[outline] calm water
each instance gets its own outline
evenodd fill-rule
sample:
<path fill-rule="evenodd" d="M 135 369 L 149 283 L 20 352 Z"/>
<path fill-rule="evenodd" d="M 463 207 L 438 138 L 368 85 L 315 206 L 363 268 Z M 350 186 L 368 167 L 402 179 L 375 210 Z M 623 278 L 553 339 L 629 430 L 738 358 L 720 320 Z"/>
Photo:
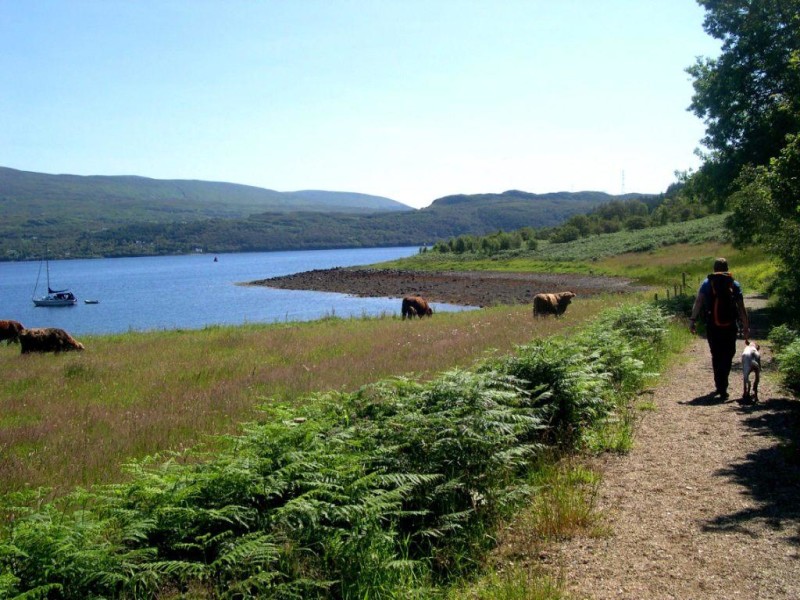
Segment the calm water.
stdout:
<path fill-rule="evenodd" d="M 34 307 L 32 298 L 39 270 L 39 262 L 0 263 L 0 319 L 15 319 L 30 327 L 60 327 L 74 334 L 98 334 L 157 329 L 198 329 L 209 325 L 311 320 L 331 315 L 343 317 L 400 313 L 400 301 L 390 298 L 360 298 L 331 293 L 285 290 L 235 285 L 239 283 L 315 269 L 368 264 L 412 255 L 419 251 L 417 247 L 226 254 L 218 254 L 218 262 L 213 262 L 213 255 L 204 254 L 181 256 L 50 261 L 51 287 L 70 288 L 80 301 L 73 307 Z M 36 296 L 43 295 L 46 286 L 43 268 Z M 445 304 L 433 304 L 436 310 L 459 310 L 463 308 Z M 84 299 L 98 299 L 98 304 L 84 305 Z"/>

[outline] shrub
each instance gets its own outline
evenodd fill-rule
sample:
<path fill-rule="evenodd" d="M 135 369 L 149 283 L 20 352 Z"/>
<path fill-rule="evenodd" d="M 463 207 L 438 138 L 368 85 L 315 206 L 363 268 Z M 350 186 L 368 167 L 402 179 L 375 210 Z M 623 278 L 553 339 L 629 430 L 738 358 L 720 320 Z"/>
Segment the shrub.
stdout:
<path fill-rule="evenodd" d="M 539 396 L 544 416 L 550 426 L 549 435 L 563 444 L 572 444 L 578 439 L 584 427 L 602 418 L 612 406 L 604 400 L 603 391 L 608 379 L 607 373 L 595 370 L 586 353 L 569 344 L 564 338 L 553 338 L 535 342 L 519 348 L 515 355 L 504 360 L 498 369 L 526 383 L 527 391 L 545 393 Z"/>
<path fill-rule="evenodd" d="M 784 324 L 771 328 L 768 339 L 772 346 L 779 369 L 783 377 L 784 385 L 795 394 L 800 393 L 800 336 L 798 332 Z"/>
<path fill-rule="evenodd" d="M 520 348 L 514 356 L 506 358 L 498 369 L 528 383 L 529 391 L 546 390 L 544 408 L 553 433 L 564 443 L 576 443 L 586 431 L 600 422 L 616 408 L 619 395 L 626 396 L 639 387 L 654 365 L 667 331 L 667 316 L 659 309 L 651 305 L 643 304 L 622 307 L 608 311 L 599 317 L 590 329 L 576 337 L 541 340 Z"/>
<path fill-rule="evenodd" d="M 658 353 L 667 333 L 668 318 L 660 308 L 647 304 L 637 304 L 635 305 L 625 305 L 606 311 L 595 322 L 589 332 L 590 336 L 601 331 L 616 331 L 620 333 L 623 341 L 631 345 L 634 352 L 641 357 L 651 357 Z"/>
<path fill-rule="evenodd" d="M 673 295 L 668 299 L 664 298 L 660 298 L 657 302 L 658 307 L 667 314 L 682 316 L 687 318 L 691 316 L 691 313 L 695 299 L 695 295 L 683 294 Z"/>
<path fill-rule="evenodd" d="M 768 339 L 775 353 L 779 353 L 798 338 L 798 333 L 784 324 L 771 328 L 768 335 Z"/>
<path fill-rule="evenodd" d="M 779 369 L 783 376 L 784 380 L 784 385 L 795 394 L 800 394 L 800 338 L 797 338 L 776 355 L 778 361 Z"/>

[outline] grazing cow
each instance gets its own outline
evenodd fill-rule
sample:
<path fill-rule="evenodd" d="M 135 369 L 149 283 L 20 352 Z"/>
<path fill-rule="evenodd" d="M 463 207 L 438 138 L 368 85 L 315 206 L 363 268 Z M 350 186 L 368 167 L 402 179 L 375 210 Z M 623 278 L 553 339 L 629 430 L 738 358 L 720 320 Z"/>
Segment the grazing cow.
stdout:
<path fill-rule="evenodd" d="M 558 317 L 564 313 L 576 294 L 570 291 L 558 293 L 545 293 L 537 294 L 533 300 L 533 316 L 535 317 L 553 314 Z"/>
<path fill-rule="evenodd" d="M 427 301 L 422 296 L 405 296 L 402 301 L 402 319 L 417 317 L 432 316 L 433 312 Z"/>
<path fill-rule="evenodd" d="M 7 345 L 19 342 L 19 334 L 25 327 L 17 321 L 11 320 L 0 320 L 0 341 L 7 341 Z"/>
<path fill-rule="evenodd" d="M 24 354 L 32 352 L 58 352 L 74 350 L 84 350 L 84 345 L 77 341 L 64 330 L 56 328 L 33 328 L 31 329 L 24 329 L 20 334 L 19 338 L 21 345 L 21 353 Z"/>

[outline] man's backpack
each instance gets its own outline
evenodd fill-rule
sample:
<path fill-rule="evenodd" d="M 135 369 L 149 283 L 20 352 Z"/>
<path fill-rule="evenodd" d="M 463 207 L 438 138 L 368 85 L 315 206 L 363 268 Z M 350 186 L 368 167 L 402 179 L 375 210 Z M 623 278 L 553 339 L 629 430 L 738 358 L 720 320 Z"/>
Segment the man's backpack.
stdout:
<path fill-rule="evenodd" d="M 709 305 L 707 308 L 708 323 L 718 327 L 730 327 L 735 325 L 738 318 L 738 312 L 736 302 L 736 293 L 733 276 L 729 273 L 715 273 L 707 275 L 710 285 L 710 294 Z"/>

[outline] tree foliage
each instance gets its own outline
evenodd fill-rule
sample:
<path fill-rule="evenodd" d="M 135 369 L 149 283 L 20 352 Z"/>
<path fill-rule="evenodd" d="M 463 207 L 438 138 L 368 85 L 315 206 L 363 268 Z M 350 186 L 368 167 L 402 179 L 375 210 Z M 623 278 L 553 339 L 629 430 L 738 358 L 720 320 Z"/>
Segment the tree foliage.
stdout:
<path fill-rule="evenodd" d="M 706 10 L 704 28 L 707 33 L 721 42 L 721 55 L 716 58 L 699 58 L 687 71 L 694 79 L 694 93 L 690 109 L 706 123 L 706 132 L 703 143 L 709 151 L 694 183 L 702 192 L 721 202 L 731 190 L 743 165 L 765 165 L 783 148 L 787 134 L 800 132 L 800 0 L 697 0 Z"/>
<path fill-rule="evenodd" d="M 685 193 L 683 184 L 674 184 L 665 194 L 624 200 L 614 200 L 600 205 L 585 214 L 577 214 L 570 217 L 561 225 L 536 230 L 526 227 L 510 232 L 498 231 L 484 236 L 464 235 L 437 242 L 431 250 L 440 253 L 467 254 L 493 256 L 510 251 L 531 253 L 539 248 L 538 240 L 546 240 L 555 244 L 565 244 L 598 235 L 626 231 L 636 231 L 669 224 L 685 222 L 706 216 L 711 211 Z"/>
<path fill-rule="evenodd" d="M 695 93 L 690 108 L 706 122 L 706 135 L 702 141 L 709 151 L 701 168 L 690 180 L 689 188 L 719 207 L 726 204 L 734 211 L 726 223 L 738 245 L 761 244 L 785 264 L 777 289 L 794 308 L 800 307 L 800 276 L 795 269 L 800 255 L 800 216 L 798 212 L 800 157 L 800 0 L 697 0 L 706 10 L 705 31 L 722 42 L 720 56 L 713 59 L 701 58 L 687 71 L 693 76 Z"/>
<path fill-rule="evenodd" d="M 501 230 L 485 236 L 464 235 L 438 242 L 432 247 L 433 252 L 462 254 L 471 253 L 490 256 L 504 251 L 521 249 L 536 250 L 537 242 L 534 236 L 534 231 L 528 226 L 512 232 L 505 232 Z"/>
<path fill-rule="evenodd" d="M 775 289 L 783 295 L 783 302 L 793 315 L 800 314 L 800 277 L 795 270 L 800 260 L 800 136 L 789 136 L 787 146 L 767 166 L 745 168 L 739 180 L 739 190 L 732 195 L 730 201 L 732 212 L 725 224 L 732 231 L 736 245 L 759 244 L 781 260 L 786 267 Z"/>

